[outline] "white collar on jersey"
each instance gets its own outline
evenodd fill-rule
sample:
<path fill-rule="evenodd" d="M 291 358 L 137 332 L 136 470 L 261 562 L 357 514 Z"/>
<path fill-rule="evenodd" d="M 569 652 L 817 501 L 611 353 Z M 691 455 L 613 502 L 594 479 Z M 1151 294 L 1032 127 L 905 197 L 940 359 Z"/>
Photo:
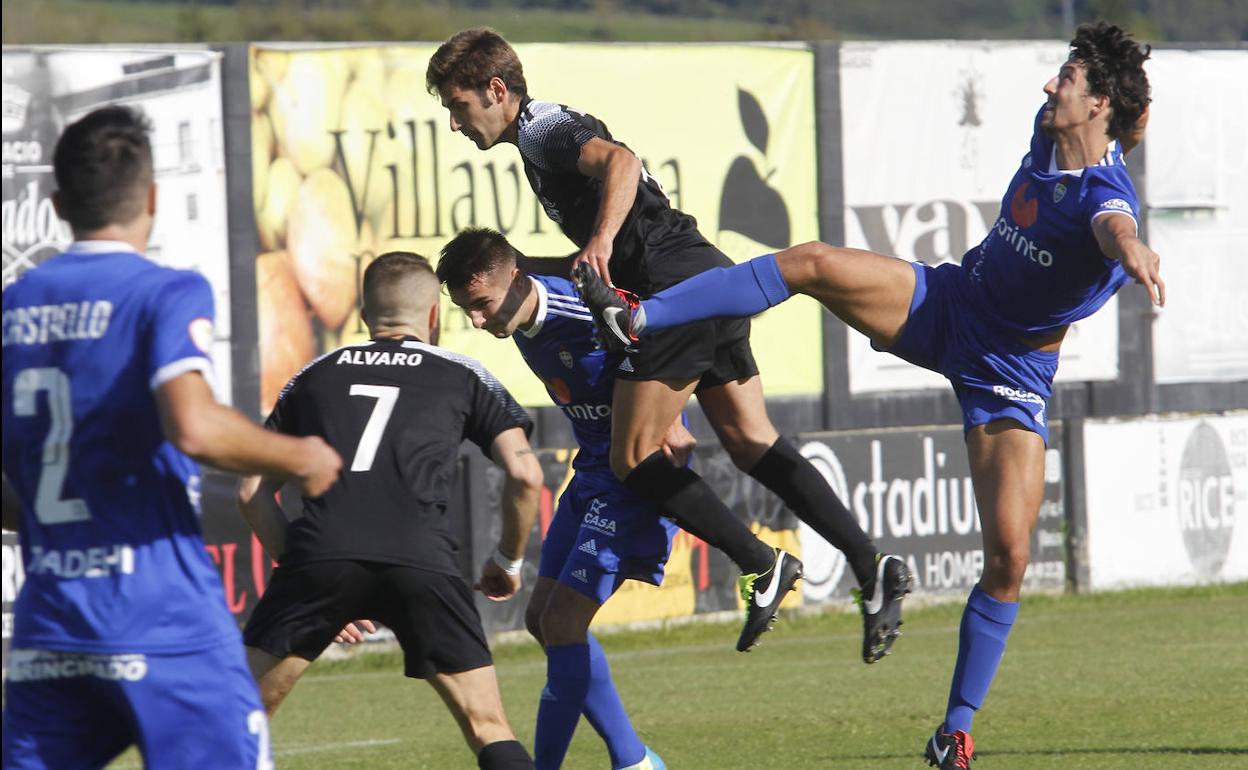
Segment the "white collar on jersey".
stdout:
<path fill-rule="evenodd" d="M 118 253 L 139 253 L 129 244 L 124 242 L 109 240 L 87 240 L 83 241 L 73 241 L 64 253 L 87 254 Z"/>
<path fill-rule="evenodd" d="M 1055 143 L 1051 152 L 1048 174 L 1063 174 L 1075 176 L 1081 176 L 1084 170 L 1083 168 L 1068 170 L 1057 168 L 1056 147 Z M 1099 166 L 1109 166 L 1115 164 L 1113 158 L 1119 146 L 1117 140 L 1111 140 L 1107 148 L 1105 155 L 1094 165 Z"/>
<path fill-rule="evenodd" d="M 532 338 L 538 335 L 542 328 L 547 315 L 548 299 L 546 287 L 542 283 L 531 276 L 528 276 L 536 290 L 538 295 L 538 305 L 533 323 L 530 328 L 521 332 L 528 338 Z"/>

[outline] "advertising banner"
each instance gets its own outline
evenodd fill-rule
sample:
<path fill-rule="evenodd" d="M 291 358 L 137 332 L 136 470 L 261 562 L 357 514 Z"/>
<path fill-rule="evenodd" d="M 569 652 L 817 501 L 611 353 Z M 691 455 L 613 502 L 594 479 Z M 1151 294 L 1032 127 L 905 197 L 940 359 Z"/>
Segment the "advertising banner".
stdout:
<path fill-rule="evenodd" d="M 1248 579 L 1248 410 L 1221 414 L 1120 420 L 1087 420 L 1084 429 L 1087 489 L 1087 556 L 1090 586 L 1093 590 L 1134 586 L 1208 583 Z"/>
<path fill-rule="evenodd" d="M 916 594 L 963 595 L 979 580 L 984 561 L 980 523 L 961 426 L 942 427 L 808 434 L 801 437 L 800 452 L 813 463 L 882 551 L 904 556 L 917 580 Z M 1064 537 L 1065 503 L 1061 470 L 1061 423 L 1052 423 L 1050 447 L 1046 452 L 1044 498 L 1031 542 L 1031 559 L 1024 581 L 1025 589 L 1061 590 L 1065 585 L 1066 569 Z M 808 602 L 833 601 L 857 585 L 843 555 L 803 523 L 800 528 L 801 557 L 805 565 L 803 595 Z"/>
<path fill-rule="evenodd" d="M 469 139 L 450 131 L 447 111 L 425 89 L 425 70 L 434 46 L 417 45 L 370 48 L 285 49 L 255 46 L 251 54 L 255 212 L 263 251 L 256 263 L 261 358 L 261 410 L 268 412 L 285 381 L 314 355 L 367 335 L 357 313 L 359 276 L 375 254 L 394 249 L 410 250 L 434 259 L 457 231 L 473 225 L 498 229 L 528 256 L 564 256 L 576 250 L 546 215 L 529 187 L 517 149 L 506 143 L 482 153 Z M 675 206 L 695 216 L 704 235 L 735 260 L 749 258 L 818 236 L 812 53 L 802 46 L 519 45 L 531 96 L 556 101 L 596 116 L 641 158 Z M 819 307 L 815 302 L 802 298 L 768 312 L 756 322 L 752 339 L 769 395 L 814 394 L 823 389 Z M 472 330 L 463 314 L 444 300 L 441 345 L 481 359 L 525 405 L 546 404 L 545 390 L 527 372 L 515 348 Z"/>
<path fill-rule="evenodd" d="M 1151 247 L 1162 257 L 1162 275 L 1168 286 L 1167 303 L 1153 325 L 1154 372 L 1157 383 L 1248 380 L 1248 287 L 1243 281 L 1245 247 L 1248 237 L 1248 190 L 1242 182 L 1248 172 L 1248 89 L 1222 89 L 1225 82 L 1245 82 L 1248 77 L 1248 49 L 1232 50 L 1155 50 L 1148 67 L 1153 99 L 1145 149 L 1147 161 L 1148 234 Z"/>
<path fill-rule="evenodd" d="M 931 265 L 961 261 L 963 254 L 982 240 L 998 217 L 1002 195 L 1028 148 L 1035 114 L 1046 100 L 1041 88 L 1056 74 L 1068 51 L 1063 43 L 845 43 L 840 50 L 846 245 Z M 1057 381 L 1112 380 L 1118 375 L 1118 323 L 1116 298 L 1090 318 L 1075 324 L 1064 343 Z M 851 393 L 946 386 L 944 378 L 872 349 L 865 337 L 849 329 L 849 380 Z"/>
<path fill-rule="evenodd" d="M 57 218 L 50 198 L 55 186 L 52 165 L 55 143 L 65 125 L 108 103 L 137 106 L 151 121 L 157 211 L 147 253 L 152 260 L 171 267 L 194 270 L 204 275 L 213 288 L 217 313 L 213 349 L 217 399 L 231 402 L 230 303 L 220 69 L 220 55 L 211 51 L 103 48 L 4 48 L 3 57 L 3 285 L 7 287 L 25 271 L 60 251 L 73 240 L 67 224 Z"/>

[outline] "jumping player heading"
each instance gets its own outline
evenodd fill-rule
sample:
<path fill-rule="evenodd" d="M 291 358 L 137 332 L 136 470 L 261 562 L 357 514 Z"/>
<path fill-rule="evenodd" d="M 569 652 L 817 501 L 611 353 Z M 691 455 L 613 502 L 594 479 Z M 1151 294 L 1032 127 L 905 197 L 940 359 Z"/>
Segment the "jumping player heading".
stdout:
<path fill-rule="evenodd" d="M 944 768 L 967 768 L 974 751 L 970 731 L 973 714 L 983 703 L 1018 611 L 1018 596 L 1029 557 L 1029 538 L 1042 501 L 1048 405 L 1061 342 L 1070 324 L 1094 313 L 1130 278 L 1143 285 L 1158 307 L 1166 302 L 1159 257 L 1138 236 L 1139 203 L 1123 157 L 1141 140 L 1148 116 L 1149 86 L 1143 65 L 1150 53 L 1121 28 L 1103 23 L 1079 27 L 1067 61 L 1044 87 L 1047 100 L 1036 116 L 1030 146 L 1002 199 L 1001 214 L 983 242 L 966 254 L 961 265 L 927 266 L 869 252 L 808 243 L 731 268 L 707 272 L 637 304 L 620 297 L 590 270 L 578 270 L 578 284 L 607 335 L 620 345 L 635 344 L 639 335 L 710 318 L 749 317 L 798 293 L 814 297 L 845 322 L 869 337 L 875 347 L 947 376 L 962 407 L 969 458 L 984 538 L 985 571 L 966 604 L 947 713 L 926 748 L 927 760 Z"/>

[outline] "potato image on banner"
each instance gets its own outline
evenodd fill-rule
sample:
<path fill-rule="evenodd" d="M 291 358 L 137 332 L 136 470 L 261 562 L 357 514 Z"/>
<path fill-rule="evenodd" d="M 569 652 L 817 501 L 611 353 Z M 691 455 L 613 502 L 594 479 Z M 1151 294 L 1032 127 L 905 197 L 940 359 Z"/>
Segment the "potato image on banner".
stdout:
<path fill-rule="evenodd" d="M 257 226 L 262 248 L 267 251 L 274 251 L 284 247 L 286 243 L 286 232 L 290 211 L 302 182 L 302 177 L 288 158 L 276 158 L 269 167 L 265 184 L 265 196 L 259 207 L 257 215 Z"/>
<path fill-rule="evenodd" d="M 254 212 L 258 223 L 266 201 L 267 183 L 272 156 L 272 134 L 271 123 L 266 114 L 253 114 L 251 128 L 252 138 L 251 147 L 253 171 L 252 188 Z"/>
<path fill-rule="evenodd" d="M 303 53 L 292 57 L 286 76 L 276 86 L 269 110 L 281 155 L 290 159 L 302 175 L 332 163 L 335 146 L 331 132 L 338 129 L 346 78 L 345 69 L 333 55 L 322 53 Z"/>
<path fill-rule="evenodd" d="M 347 187 L 338 175 L 327 169 L 317 169 L 303 181 L 290 213 L 286 234 L 286 244 L 293 260 L 296 278 L 316 315 L 325 326 L 332 329 L 340 328 L 357 301 L 356 265 L 353 253 L 357 240 L 355 220 Z"/>
<path fill-rule="evenodd" d="M 271 94 L 272 89 L 270 84 L 255 65 L 253 60 L 253 64 L 249 69 L 249 90 L 251 110 L 257 112 L 263 110 Z"/>
<path fill-rule="evenodd" d="M 349 174 L 357 208 L 361 208 L 370 220 L 375 221 L 382 216 L 391 201 L 393 189 L 389 171 L 386 166 L 395 162 L 395 141 L 390 138 L 386 129 L 387 108 L 381 97 L 380 83 L 369 85 L 357 80 L 348 89 L 343 101 L 342 134 L 341 139 L 345 174 Z"/>
<path fill-rule="evenodd" d="M 289 255 L 284 252 L 272 252 L 259 255 L 256 262 L 257 307 L 260 361 L 260 404 L 263 413 L 271 411 L 282 388 L 316 353 L 310 313 L 296 281 Z"/>

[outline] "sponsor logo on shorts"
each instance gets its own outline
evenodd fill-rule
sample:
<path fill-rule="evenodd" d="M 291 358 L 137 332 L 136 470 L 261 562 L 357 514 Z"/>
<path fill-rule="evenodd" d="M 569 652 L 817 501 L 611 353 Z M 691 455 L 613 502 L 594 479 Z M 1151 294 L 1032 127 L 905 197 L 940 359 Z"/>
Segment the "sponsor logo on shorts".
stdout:
<path fill-rule="evenodd" d="M 572 571 L 571 575 L 578 580 L 583 583 L 588 583 L 588 577 L 587 572 L 584 568 L 580 568 Z"/>
<path fill-rule="evenodd" d="M 589 509 L 583 518 L 582 525 L 603 534 L 614 536 L 617 532 L 617 521 L 604 515 L 608 504 L 599 498 L 595 498 L 590 501 Z"/>
<path fill-rule="evenodd" d="M 579 546 L 578 550 L 593 556 L 598 556 L 598 551 L 594 538 L 586 541 Z"/>
<path fill-rule="evenodd" d="M 12 682 L 22 681 L 31 682 L 91 677 L 109 681 L 139 681 L 145 678 L 149 668 L 144 654 L 92 654 L 23 649 L 11 650 L 9 664 L 8 679 Z"/>
<path fill-rule="evenodd" d="M 993 386 L 993 393 L 1009 400 L 1024 403 L 1037 404 L 1043 406 L 1045 405 L 1045 400 L 1037 394 L 1023 390 L 1001 385 Z"/>
<path fill-rule="evenodd" d="M 631 373 L 635 371 L 631 362 L 631 359 L 626 357 L 621 362 L 618 367 L 618 371 L 628 372 Z"/>

